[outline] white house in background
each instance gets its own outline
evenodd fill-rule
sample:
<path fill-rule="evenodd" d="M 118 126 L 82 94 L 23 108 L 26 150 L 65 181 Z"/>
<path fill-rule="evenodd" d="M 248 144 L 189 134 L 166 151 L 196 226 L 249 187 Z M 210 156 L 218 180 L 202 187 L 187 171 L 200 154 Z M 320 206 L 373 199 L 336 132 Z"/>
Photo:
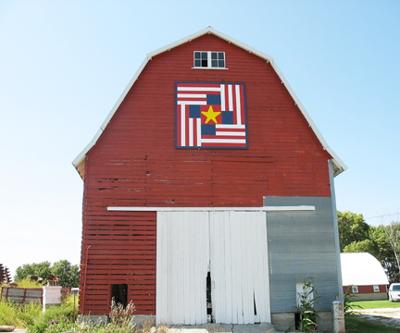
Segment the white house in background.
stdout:
<path fill-rule="evenodd" d="M 387 289 L 389 282 L 386 274 L 380 262 L 375 257 L 368 253 L 341 253 L 341 259 L 342 281 L 344 292 L 351 292 L 351 298 L 356 299 L 368 300 L 371 299 L 387 299 Z"/>

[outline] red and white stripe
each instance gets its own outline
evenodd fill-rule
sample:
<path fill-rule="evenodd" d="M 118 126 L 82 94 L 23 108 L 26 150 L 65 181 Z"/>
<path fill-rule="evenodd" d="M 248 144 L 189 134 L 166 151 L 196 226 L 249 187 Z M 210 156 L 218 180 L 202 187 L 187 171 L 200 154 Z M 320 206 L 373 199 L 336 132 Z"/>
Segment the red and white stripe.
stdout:
<path fill-rule="evenodd" d="M 178 145 L 184 147 L 197 147 L 201 146 L 201 118 L 189 118 L 189 108 L 184 104 L 180 104 L 178 114 L 179 118 L 177 123 L 178 127 Z"/>
<path fill-rule="evenodd" d="M 220 85 L 216 84 L 179 84 L 177 87 L 177 104 L 179 105 L 183 104 L 190 105 L 207 105 L 207 94 L 220 94 L 221 90 Z"/>
<path fill-rule="evenodd" d="M 242 85 L 238 84 L 220 84 L 221 94 L 221 111 L 230 111 L 234 112 L 234 124 L 243 124 L 245 123 L 243 106 L 244 108 L 244 93 Z"/>

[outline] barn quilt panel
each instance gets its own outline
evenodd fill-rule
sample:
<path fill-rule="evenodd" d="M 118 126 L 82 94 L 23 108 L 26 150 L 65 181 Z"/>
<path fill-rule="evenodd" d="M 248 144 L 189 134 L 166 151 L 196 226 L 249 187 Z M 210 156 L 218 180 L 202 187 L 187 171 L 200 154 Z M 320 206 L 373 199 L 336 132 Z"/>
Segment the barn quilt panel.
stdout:
<path fill-rule="evenodd" d="M 176 84 L 176 136 L 177 148 L 193 148 L 246 149 L 248 144 L 247 121 L 245 91 L 245 84 L 240 82 L 232 83 L 209 83 L 199 82 L 193 83 L 181 82 Z"/>

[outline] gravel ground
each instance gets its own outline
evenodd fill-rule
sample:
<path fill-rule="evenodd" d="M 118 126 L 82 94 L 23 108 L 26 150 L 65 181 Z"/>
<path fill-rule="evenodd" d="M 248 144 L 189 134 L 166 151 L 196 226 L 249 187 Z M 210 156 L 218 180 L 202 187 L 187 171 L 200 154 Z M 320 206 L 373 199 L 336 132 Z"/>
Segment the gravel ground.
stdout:
<path fill-rule="evenodd" d="M 353 311 L 371 320 L 377 321 L 396 327 L 400 327 L 400 308 L 379 308 L 375 309 L 358 309 Z"/>

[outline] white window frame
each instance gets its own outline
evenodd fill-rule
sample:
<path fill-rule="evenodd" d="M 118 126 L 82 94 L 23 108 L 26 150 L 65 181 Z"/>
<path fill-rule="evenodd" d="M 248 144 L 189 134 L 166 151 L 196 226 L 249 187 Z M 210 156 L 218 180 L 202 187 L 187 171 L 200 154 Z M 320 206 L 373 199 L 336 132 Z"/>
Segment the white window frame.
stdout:
<path fill-rule="evenodd" d="M 193 51 L 193 65 L 192 69 L 202 69 L 221 70 L 225 70 L 229 69 L 226 66 L 226 56 L 224 51 L 206 51 L 197 50 Z M 207 62 L 208 66 L 206 67 L 199 66 L 195 66 L 195 53 L 197 52 L 201 52 L 199 53 L 206 52 L 207 52 Z M 224 67 L 212 67 L 212 61 L 211 54 L 214 53 L 223 53 L 224 61 Z M 201 57 L 200 60 L 201 62 Z"/>
<path fill-rule="evenodd" d="M 358 294 L 359 293 L 358 286 L 354 285 L 351 287 L 352 294 L 353 293 L 354 294 Z"/>
<path fill-rule="evenodd" d="M 373 285 L 373 292 L 375 293 L 379 293 L 380 292 L 380 288 L 379 285 Z"/>

